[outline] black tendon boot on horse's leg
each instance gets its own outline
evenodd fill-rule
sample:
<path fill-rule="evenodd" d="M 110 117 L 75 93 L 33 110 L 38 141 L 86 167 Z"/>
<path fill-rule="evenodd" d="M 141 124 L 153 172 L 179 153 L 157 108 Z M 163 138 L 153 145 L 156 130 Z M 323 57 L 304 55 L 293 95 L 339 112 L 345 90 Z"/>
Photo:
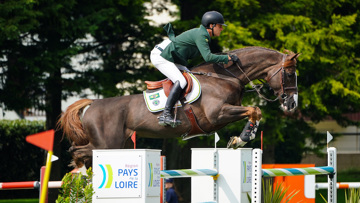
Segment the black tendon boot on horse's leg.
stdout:
<path fill-rule="evenodd" d="M 229 142 L 228 143 L 227 148 L 231 148 L 236 149 L 240 147 L 242 147 L 248 142 L 254 139 L 256 135 L 257 130 L 259 125 L 259 121 L 256 121 L 256 124 L 250 121 L 248 121 L 241 134 L 237 137 L 235 136 L 231 137 Z"/>
<path fill-rule="evenodd" d="M 165 108 L 162 115 L 160 116 L 159 117 L 159 125 L 165 126 L 168 125 L 172 126 L 173 128 L 182 123 L 180 122 L 182 121 L 178 120 L 175 121 L 171 114 L 171 111 L 175 104 L 178 100 L 179 99 L 183 89 L 181 88 L 180 83 L 179 81 L 176 81 L 173 86 L 170 92 L 166 103 Z"/>

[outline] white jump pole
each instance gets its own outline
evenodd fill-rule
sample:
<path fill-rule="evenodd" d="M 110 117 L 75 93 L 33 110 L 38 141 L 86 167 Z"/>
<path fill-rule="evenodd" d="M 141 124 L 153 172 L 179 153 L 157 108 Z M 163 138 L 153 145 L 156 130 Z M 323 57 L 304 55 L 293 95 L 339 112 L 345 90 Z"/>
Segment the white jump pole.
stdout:
<path fill-rule="evenodd" d="M 336 172 L 337 164 L 336 148 L 332 147 L 331 147 L 327 149 L 328 155 L 328 166 L 330 166 L 332 167 L 334 171 L 333 174 L 329 175 L 328 178 L 328 203 L 336 203 L 337 201 L 337 176 Z"/>
<path fill-rule="evenodd" d="M 336 183 L 337 179 L 336 170 L 337 165 L 336 162 L 336 148 L 332 147 L 327 149 L 328 153 L 328 166 L 317 167 L 299 168 L 288 168 L 266 169 L 262 169 L 262 156 L 260 149 L 254 149 L 253 151 L 252 188 L 252 203 L 261 203 L 261 184 L 262 176 L 267 177 L 286 176 L 309 175 L 328 175 L 328 203 L 335 203 L 337 199 L 337 188 Z"/>
<path fill-rule="evenodd" d="M 260 149 L 254 149 L 252 153 L 252 194 L 251 192 L 252 199 L 252 203 L 261 203 L 261 191 L 262 171 L 262 150 Z"/>

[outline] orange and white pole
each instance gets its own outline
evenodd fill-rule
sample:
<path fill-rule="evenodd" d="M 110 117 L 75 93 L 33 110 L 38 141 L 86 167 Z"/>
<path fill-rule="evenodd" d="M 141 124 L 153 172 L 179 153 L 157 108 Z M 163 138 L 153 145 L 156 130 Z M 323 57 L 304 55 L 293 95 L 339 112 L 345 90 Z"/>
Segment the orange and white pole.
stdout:
<path fill-rule="evenodd" d="M 336 185 L 338 189 L 343 189 L 356 188 L 360 188 L 360 182 L 338 182 Z M 328 185 L 328 183 L 316 183 L 315 188 L 316 190 L 323 189 L 327 189 Z"/>

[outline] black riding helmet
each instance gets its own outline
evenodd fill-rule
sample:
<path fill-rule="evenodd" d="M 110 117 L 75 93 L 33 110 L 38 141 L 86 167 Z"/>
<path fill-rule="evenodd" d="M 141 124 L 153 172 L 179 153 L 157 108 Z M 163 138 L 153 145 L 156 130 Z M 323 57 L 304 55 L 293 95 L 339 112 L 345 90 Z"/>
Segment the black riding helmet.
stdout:
<path fill-rule="evenodd" d="M 215 24 L 220 24 L 226 26 L 228 26 L 224 23 L 224 19 L 222 14 L 216 11 L 209 11 L 205 13 L 202 18 L 201 23 L 205 28 L 211 28 L 210 25 Z"/>

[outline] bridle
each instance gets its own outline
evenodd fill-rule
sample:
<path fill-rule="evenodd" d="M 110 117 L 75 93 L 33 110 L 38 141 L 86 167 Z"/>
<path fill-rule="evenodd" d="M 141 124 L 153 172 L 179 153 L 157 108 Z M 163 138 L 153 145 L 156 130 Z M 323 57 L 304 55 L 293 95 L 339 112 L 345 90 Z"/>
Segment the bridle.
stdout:
<path fill-rule="evenodd" d="M 281 98 L 284 99 L 288 98 L 288 96 L 286 93 L 287 90 L 293 90 L 297 91 L 298 90 L 297 83 L 297 74 L 298 73 L 294 72 L 295 76 L 295 86 L 284 86 L 286 85 L 285 82 L 286 76 L 290 75 L 286 73 L 285 68 L 286 68 L 297 65 L 292 61 L 285 65 L 285 61 L 286 55 L 283 55 L 283 61 L 281 67 L 266 81 L 268 82 L 276 75 L 281 71 L 281 91 L 282 93 L 277 95 L 281 95 Z M 280 91 L 279 89 L 278 93 Z"/>
<path fill-rule="evenodd" d="M 277 92 L 281 91 L 281 94 L 276 94 L 279 95 L 280 95 L 282 99 L 286 100 L 289 96 L 286 93 L 287 90 L 296 90 L 297 92 L 297 76 L 296 72 L 294 73 L 295 81 L 295 86 L 286 86 L 285 81 L 287 75 L 288 75 L 285 70 L 287 68 L 296 65 L 294 61 L 292 60 L 285 64 L 285 60 L 287 55 L 283 54 L 282 64 L 280 68 L 267 79 L 266 82 L 269 83 L 271 79 L 275 77 L 280 71 L 281 75 L 281 89 L 274 93 L 279 93 Z M 263 87 L 263 85 L 259 86 L 253 85 L 252 86 L 259 96 L 267 101 L 273 102 L 278 100 L 280 98 L 278 97 L 275 99 L 269 99 L 260 93 L 260 91 Z M 245 76 L 248 79 L 249 83 L 253 83 L 238 63 L 236 63 L 236 64 L 239 69 Z"/>

